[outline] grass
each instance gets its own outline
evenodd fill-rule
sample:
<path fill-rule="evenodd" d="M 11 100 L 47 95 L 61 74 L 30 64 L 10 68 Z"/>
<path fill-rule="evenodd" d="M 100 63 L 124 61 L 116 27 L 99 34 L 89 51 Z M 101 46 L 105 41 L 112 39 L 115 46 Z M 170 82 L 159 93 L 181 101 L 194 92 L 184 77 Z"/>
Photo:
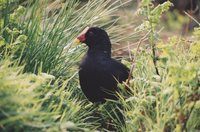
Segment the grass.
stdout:
<path fill-rule="evenodd" d="M 173 38 L 166 42 L 162 42 L 158 45 L 160 53 L 160 59 L 158 65 L 159 71 L 160 69 L 161 76 L 156 75 L 154 71 L 154 67 L 151 60 L 151 52 L 149 48 L 149 50 L 141 51 L 137 61 L 136 67 L 133 73 L 134 78 L 131 82 L 130 86 L 133 94 L 127 99 L 123 100 L 124 107 L 127 108 L 126 114 L 127 120 L 127 126 L 124 131 L 138 130 L 141 131 L 184 131 L 185 129 L 189 131 L 195 131 L 199 130 L 199 122 L 197 118 L 199 118 L 199 106 L 198 108 L 199 101 L 191 99 L 190 97 L 194 97 L 194 94 L 199 94 L 198 74 L 199 70 L 199 61 L 193 59 L 194 55 L 191 49 L 195 44 L 185 42 L 185 41 L 180 38 Z M 194 124 L 189 124 L 192 122 L 197 122 Z M 189 49 L 185 47 L 186 45 L 189 46 Z M 196 117 L 192 116 L 195 115 Z"/>
<path fill-rule="evenodd" d="M 14 67 L 9 67 L 12 63 L 9 61 L 5 61 L 1 63 L 0 67 L 1 69 L 0 75 L 1 81 L 1 92 L 0 97 L 3 99 L 0 104 L 1 108 L 1 120 L 0 122 L 2 131 L 51 131 L 60 131 L 63 129 L 81 130 L 94 129 L 96 128 L 95 122 L 91 122 L 85 123 L 91 118 L 93 117 L 89 117 L 93 110 L 85 104 L 85 101 L 79 101 L 77 96 L 72 95 L 75 86 L 77 85 L 69 85 L 69 80 L 67 80 L 60 85 L 60 81 L 56 80 L 52 85 L 50 81 L 55 79 L 55 77 L 44 73 L 38 74 L 40 75 L 22 73 L 23 68 L 12 66 Z M 87 111 L 87 113 L 84 112 Z"/>
<path fill-rule="evenodd" d="M 171 37 L 167 41 L 159 39 L 156 24 L 151 21 L 155 19 L 158 23 L 161 14 L 160 9 L 165 8 L 165 4 L 160 6 L 151 11 L 146 2 L 139 8 L 148 14 L 141 23 L 142 26 L 131 25 L 135 22 L 122 25 L 120 23 L 120 17 L 115 13 L 125 4 L 119 0 L 114 2 L 108 1 L 101 1 L 95 0 L 84 3 L 74 0 L 70 0 L 59 4 L 58 8 L 52 8 L 50 1 L 37 1 L 25 4 L 22 6 L 12 1 L 1 1 L 0 8 L 4 14 L 0 16 L 0 122 L 0 131 L 106 131 L 157 131 L 196 131 L 200 130 L 199 83 L 200 62 L 198 58 L 200 57 L 199 38 L 200 31 L 198 27 L 194 33 L 191 40 L 185 39 L 181 37 Z M 73 41 L 79 33 L 84 28 L 89 25 L 102 27 L 109 33 L 112 43 L 123 43 L 132 42 L 139 39 L 142 34 L 147 34 L 139 41 L 137 50 L 130 50 L 134 62 L 122 60 L 129 67 L 134 66 L 131 80 L 129 84 L 119 84 L 120 90 L 119 97 L 119 101 L 108 101 L 104 104 L 91 104 L 85 97 L 80 89 L 79 82 L 77 76 L 77 64 L 86 48 L 81 45 L 74 45 Z M 152 43 L 158 56 L 156 61 L 159 75 L 156 74 L 154 63 L 152 60 Z M 125 85 L 132 91 L 127 93 Z M 152 41 L 144 41 L 147 39 Z"/>

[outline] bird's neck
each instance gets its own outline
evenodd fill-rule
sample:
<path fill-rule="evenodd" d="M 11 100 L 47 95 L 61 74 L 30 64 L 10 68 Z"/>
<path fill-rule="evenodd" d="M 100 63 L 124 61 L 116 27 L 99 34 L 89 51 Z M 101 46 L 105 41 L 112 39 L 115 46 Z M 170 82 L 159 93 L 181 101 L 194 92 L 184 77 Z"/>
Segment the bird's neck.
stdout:
<path fill-rule="evenodd" d="M 93 56 L 100 56 L 98 55 L 110 58 L 111 56 L 111 49 L 107 50 L 109 49 L 97 49 L 89 48 L 87 54 Z"/>

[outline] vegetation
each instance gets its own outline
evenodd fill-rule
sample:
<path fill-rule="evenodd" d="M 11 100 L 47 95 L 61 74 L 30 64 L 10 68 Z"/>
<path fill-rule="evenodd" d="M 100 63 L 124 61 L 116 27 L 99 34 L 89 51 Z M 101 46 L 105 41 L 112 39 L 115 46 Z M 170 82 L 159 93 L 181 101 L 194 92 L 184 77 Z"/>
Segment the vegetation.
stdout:
<path fill-rule="evenodd" d="M 159 38 L 160 31 L 158 27 L 162 13 L 167 11 L 170 5 L 170 1 L 153 8 L 152 0 L 142 0 L 138 10 L 138 14 L 143 17 L 139 25 L 132 31 L 127 33 L 127 27 L 133 27 L 131 22 L 122 25 L 117 21 L 121 19 L 116 12 L 126 4 L 118 0 L 114 2 L 94 0 L 94 1 L 81 2 L 76 0 L 67 0 L 57 4 L 51 8 L 55 3 L 51 1 L 23 1 L 2 0 L 0 3 L 0 103 L 0 131 L 106 131 L 110 130 L 125 131 L 175 131 L 179 132 L 184 131 L 200 131 L 200 72 L 200 28 L 196 27 L 190 38 L 185 38 L 178 36 L 169 37 L 167 40 Z M 92 104 L 87 101 L 79 87 L 77 71 L 78 69 L 77 64 L 85 50 L 83 45 L 74 45 L 73 41 L 79 33 L 88 25 L 96 25 L 102 27 L 108 31 L 113 43 L 124 43 L 137 41 L 137 47 L 130 51 L 130 61 L 123 58 L 122 62 L 131 68 L 133 78 L 128 79 L 126 83 L 120 86 L 119 101 L 108 101 L 104 104 Z M 123 113 L 125 124 L 118 115 L 119 110 Z"/>

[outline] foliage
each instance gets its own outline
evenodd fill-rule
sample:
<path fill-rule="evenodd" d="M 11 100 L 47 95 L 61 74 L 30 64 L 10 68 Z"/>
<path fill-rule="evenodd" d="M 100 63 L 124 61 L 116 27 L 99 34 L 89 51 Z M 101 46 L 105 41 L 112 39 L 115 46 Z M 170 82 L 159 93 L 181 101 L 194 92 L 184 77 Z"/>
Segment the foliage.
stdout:
<path fill-rule="evenodd" d="M 157 49 L 158 55 L 156 63 L 151 61 L 152 57 L 155 52 L 156 51 L 152 52 L 152 48 L 144 46 L 140 50 L 135 52 L 139 52 L 134 65 L 137 65 L 133 71 L 133 78 L 130 82 L 129 89 L 131 89 L 131 95 L 127 98 L 121 100 L 124 108 L 126 109 L 125 116 L 126 116 L 127 126 L 122 130 L 125 131 L 175 131 L 179 132 L 184 131 L 197 131 L 200 129 L 200 125 L 199 121 L 200 115 L 199 103 L 200 97 L 199 89 L 200 85 L 200 78 L 199 74 L 200 70 L 200 62 L 198 58 L 199 54 L 199 29 L 198 27 L 194 33 L 194 40 L 190 41 L 186 39 L 179 37 L 172 37 L 167 41 L 158 39 L 156 30 L 156 26 L 159 22 L 159 20 L 163 6 L 167 5 L 167 9 L 169 4 L 170 3 L 165 3 L 155 8 L 150 7 L 152 1 L 144 0 L 141 11 L 146 11 L 148 19 L 138 28 L 141 29 L 145 28 L 147 31 L 150 30 L 149 41 L 154 46 L 154 50 Z M 155 67 L 158 69 L 160 74 L 154 72 Z M 148 9 L 143 9 L 146 7 Z M 164 11 L 166 8 L 164 7 Z"/>
<path fill-rule="evenodd" d="M 99 125 L 99 117 L 93 117 L 95 108 L 89 104 L 85 102 L 83 95 L 78 87 L 77 76 L 77 69 L 76 64 L 80 55 L 85 48 L 81 46 L 73 46 L 73 40 L 85 26 L 97 23 L 97 25 L 102 26 L 108 29 L 109 33 L 114 33 L 116 27 L 111 25 L 117 20 L 112 20 L 106 23 L 101 23 L 101 21 L 115 12 L 119 6 L 117 1 L 108 6 L 110 2 L 94 1 L 90 1 L 80 6 L 80 2 L 73 0 L 61 4 L 61 8 L 58 10 L 53 10 L 49 9 L 49 3 L 36 1 L 23 7 L 23 6 L 17 4 L 15 10 L 11 9 L 14 4 L 11 2 L 3 3 L 3 11 L 4 15 L 0 17 L 0 52 L 1 58 L 0 58 L 2 70 L 0 77 L 1 77 L 1 94 L 0 98 L 1 100 L 0 125 L 0 129 L 3 131 L 60 131 L 70 130 L 83 131 L 95 130 Z M 123 41 L 124 39 L 120 37 L 116 34 L 111 41 L 116 42 Z M 55 75 L 53 76 L 49 75 L 49 73 Z"/>
<path fill-rule="evenodd" d="M 59 10 L 59 11 L 52 9 L 48 6 L 48 2 L 43 2 L 37 1 L 33 4 L 29 6 L 25 9 L 24 7 L 20 6 L 16 9 L 11 14 L 7 13 L 3 19 L 2 24 L 1 33 L 1 55 L 14 53 L 13 59 L 17 58 L 20 65 L 23 64 L 25 65 L 24 72 L 32 72 L 36 73 L 40 70 L 52 74 L 57 77 L 61 76 L 71 76 L 71 74 L 67 72 L 69 69 L 73 69 L 72 66 L 77 63 L 77 60 L 81 54 L 84 48 L 79 48 L 73 47 L 73 41 L 80 31 L 84 28 L 89 25 L 93 25 L 97 24 L 100 26 L 107 26 L 111 32 L 109 33 L 114 33 L 113 27 L 109 27 L 115 20 L 110 21 L 107 23 L 102 24 L 101 21 L 107 17 L 111 16 L 119 6 L 117 1 L 112 4 L 108 6 L 109 2 L 95 1 L 90 1 L 84 5 L 80 6 L 80 2 L 73 0 L 71 1 L 66 1 L 65 3 L 61 3 L 62 5 Z M 117 42 L 123 40 L 116 36 L 112 41 Z M 4 11 L 11 9 L 11 5 L 8 4 Z"/>
<path fill-rule="evenodd" d="M 160 23 L 160 18 L 163 12 L 167 11 L 171 5 L 170 1 L 165 2 L 162 4 L 157 5 L 159 6 L 154 7 L 152 0 L 142 0 L 141 2 L 141 6 L 138 12 L 143 15 L 147 19 L 137 28 L 140 30 L 144 30 L 148 31 L 150 35 L 149 36 L 149 40 L 152 52 L 152 56 L 153 62 L 155 69 L 157 75 L 160 75 L 157 66 L 156 49 L 155 40 L 157 37 L 156 29 L 158 24 Z"/>
<path fill-rule="evenodd" d="M 132 90 L 133 95 L 129 98 L 123 101 L 124 105 L 127 110 L 126 115 L 128 119 L 127 130 L 155 131 L 168 131 L 199 130 L 200 125 L 198 120 L 200 116 L 199 111 L 199 71 L 200 63 L 192 49 L 197 46 L 196 44 L 190 43 L 183 39 L 177 37 L 171 38 L 166 42 L 160 41 L 157 47 L 160 53 L 159 57 L 158 66 L 161 73 L 161 76 L 156 75 L 153 71 L 154 67 L 152 66 L 151 57 L 151 53 L 147 50 L 142 52 L 141 51 L 137 61 L 136 67 L 133 74 L 134 78 L 131 82 L 130 86 Z"/>
<path fill-rule="evenodd" d="M 78 97 L 72 95 L 73 93 L 74 84 L 70 84 L 70 78 L 61 84 L 60 84 L 58 80 L 53 83 L 52 82 L 56 77 L 43 73 L 39 75 L 22 73 L 23 67 L 9 66 L 13 65 L 10 61 L 6 60 L 0 63 L 0 85 L 1 83 L 0 92 L 0 98 L 2 99 L 0 103 L 0 115 L 1 119 L 0 122 L 1 126 L 0 130 L 3 131 L 39 131 L 50 131 L 73 130 L 80 130 L 95 129 L 97 125 L 93 122 L 84 123 L 91 119 L 92 121 L 92 117 L 90 117 L 92 110 L 89 105 L 86 107 L 83 101 L 78 101 Z M 87 111 L 87 113 L 84 112 Z"/>
<path fill-rule="evenodd" d="M 59 3 L 58 9 L 51 8 L 52 1 L 32 1 L 23 5 L 18 2 L 2 0 L 0 5 L 3 15 L 0 12 L 0 120 L 0 131 L 94 131 L 98 130 L 103 131 L 156 131 L 196 131 L 200 130 L 200 124 L 199 120 L 200 116 L 200 54 L 200 27 L 196 28 L 191 39 L 173 36 L 166 40 L 159 39 L 158 25 L 162 14 L 172 5 L 168 2 L 154 7 L 151 0 L 142 0 L 138 13 L 145 17 L 136 29 L 126 36 L 121 36 L 128 31 L 124 25 L 117 25 L 117 19 L 115 13 L 122 4 L 119 4 L 120 0 L 114 2 L 94 0 L 83 3 L 76 0 L 70 0 Z M 119 101 L 108 101 L 104 104 L 92 104 L 87 101 L 80 90 L 77 75 L 77 62 L 85 49 L 82 45 L 76 46 L 73 44 L 73 40 L 83 28 L 88 25 L 97 25 L 104 28 L 108 31 L 113 43 L 123 42 L 132 38 L 137 38 L 139 33 L 145 33 L 148 41 L 142 41 L 138 43 L 138 49 L 131 52 L 134 54 L 134 65 L 128 61 L 124 61 L 128 67 L 135 66 L 132 73 L 133 78 L 129 82 L 129 84 L 120 84 Z M 155 73 L 155 66 L 160 74 Z"/>

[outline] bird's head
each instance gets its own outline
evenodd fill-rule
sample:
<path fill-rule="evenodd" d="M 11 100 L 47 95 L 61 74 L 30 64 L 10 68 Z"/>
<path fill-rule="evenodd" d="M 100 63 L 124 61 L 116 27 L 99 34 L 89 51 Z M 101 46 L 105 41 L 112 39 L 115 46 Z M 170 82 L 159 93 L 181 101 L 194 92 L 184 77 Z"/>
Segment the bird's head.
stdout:
<path fill-rule="evenodd" d="M 102 29 L 98 27 L 87 27 L 78 35 L 77 40 L 79 42 L 84 43 L 90 48 L 94 49 L 111 50 L 111 43 L 108 35 L 105 30 Z"/>

